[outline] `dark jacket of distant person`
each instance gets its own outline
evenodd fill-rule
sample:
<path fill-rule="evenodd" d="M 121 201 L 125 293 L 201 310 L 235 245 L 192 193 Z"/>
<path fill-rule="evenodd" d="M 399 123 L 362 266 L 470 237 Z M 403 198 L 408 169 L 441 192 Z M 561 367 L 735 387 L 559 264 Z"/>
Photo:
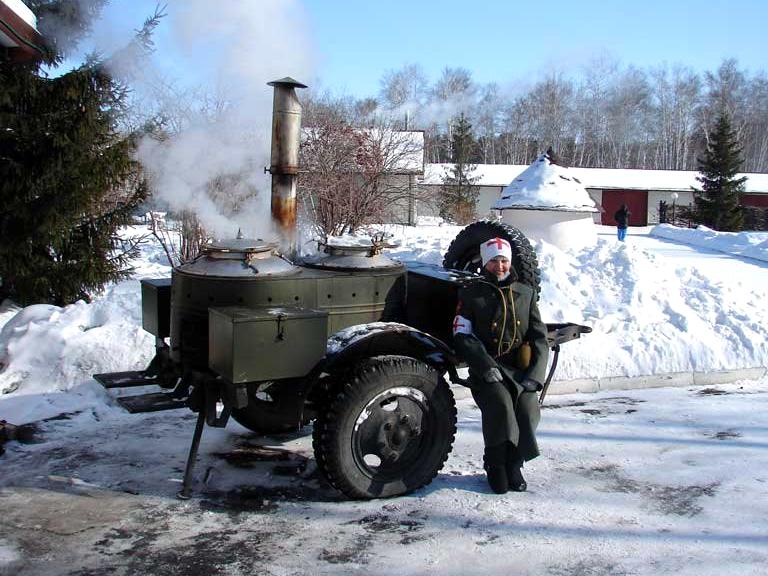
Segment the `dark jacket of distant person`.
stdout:
<path fill-rule="evenodd" d="M 615 212 L 614 217 L 618 228 L 626 229 L 628 227 L 629 219 L 631 212 L 628 208 L 626 204 L 622 204 L 622 206 Z"/>

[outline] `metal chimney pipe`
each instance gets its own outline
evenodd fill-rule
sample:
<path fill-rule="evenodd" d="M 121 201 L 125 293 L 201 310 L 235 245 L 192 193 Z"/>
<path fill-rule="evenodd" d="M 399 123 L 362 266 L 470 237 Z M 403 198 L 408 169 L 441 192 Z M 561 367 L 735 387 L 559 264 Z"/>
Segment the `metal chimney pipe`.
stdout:
<path fill-rule="evenodd" d="M 272 175 L 271 190 L 271 209 L 272 217 L 288 247 L 288 255 L 292 260 L 296 255 L 296 216 L 297 212 L 296 195 L 296 180 L 299 168 L 299 151 L 301 132 L 301 106 L 294 88 L 306 88 L 306 85 L 288 77 L 267 83 L 274 87 L 272 129 L 271 156 L 269 171 Z"/>

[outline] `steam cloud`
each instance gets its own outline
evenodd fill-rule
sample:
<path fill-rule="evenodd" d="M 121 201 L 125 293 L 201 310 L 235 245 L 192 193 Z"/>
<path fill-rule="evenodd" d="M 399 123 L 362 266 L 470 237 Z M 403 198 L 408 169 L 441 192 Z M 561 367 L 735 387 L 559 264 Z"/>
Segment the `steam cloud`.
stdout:
<path fill-rule="evenodd" d="M 272 91 L 266 82 L 287 76 L 302 80 L 309 78 L 311 69 L 308 36 L 302 6 L 296 0 L 261 0 L 257 2 L 211 2 L 207 0 L 171 0 L 167 6 L 167 15 L 159 26 L 168 28 L 171 46 L 161 45 L 155 58 L 172 56 L 180 58 L 179 68 L 192 68 L 204 88 L 221 87 L 227 106 L 214 119 L 199 117 L 192 119 L 188 127 L 163 143 L 148 137 L 139 145 L 139 159 L 151 175 L 155 195 L 166 202 L 171 210 L 192 209 L 206 227 L 218 237 L 234 237 L 239 227 L 247 236 L 268 238 L 271 230 L 269 202 L 270 193 L 269 176 L 264 174 L 263 167 L 269 165 L 271 129 Z M 226 216 L 222 204 L 207 193 L 208 183 L 215 177 L 244 173 L 245 179 L 239 185 L 258 189 L 258 196 L 241 205 L 235 221 Z M 145 71 L 145 82 L 159 77 L 159 72 Z"/>

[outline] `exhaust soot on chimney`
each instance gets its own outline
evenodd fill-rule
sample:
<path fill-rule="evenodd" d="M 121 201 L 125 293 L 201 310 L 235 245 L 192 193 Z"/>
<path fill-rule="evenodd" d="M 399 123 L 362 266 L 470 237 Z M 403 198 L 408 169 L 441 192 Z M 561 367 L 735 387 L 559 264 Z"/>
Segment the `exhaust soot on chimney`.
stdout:
<path fill-rule="evenodd" d="M 299 153 L 302 109 L 294 88 L 306 88 L 307 86 L 289 77 L 267 83 L 274 88 L 272 128 L 271 157 L 269 171 L 271 175 L 271 208 L 272 218 L 287 245 L 289 258 L 294 259 L 296 255 L 296 216 L 297 212 L 296 197 L 296 180 L 299 168 Z"/>

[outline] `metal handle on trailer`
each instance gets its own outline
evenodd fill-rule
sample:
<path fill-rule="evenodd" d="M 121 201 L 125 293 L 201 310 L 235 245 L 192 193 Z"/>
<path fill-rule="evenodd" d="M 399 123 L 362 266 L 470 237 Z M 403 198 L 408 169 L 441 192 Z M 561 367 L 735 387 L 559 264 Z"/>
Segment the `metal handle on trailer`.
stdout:
<path fill-rule="evenodd" d="M 576 339 L 580 338 L 581 334 L 586 334 L 592 331 L 591 327 L 570 323 L 564 323 L 562 324 L 547 324 L 548 333 L 547 338 L 551 349 L 554 353 L 551 365 L 541 392 L 539 398 L 539 405 L 543 405 L 544 400 L 557 366 L 561 344 Z"/>
<path fill-rule="evenodd" d="M 556 369 L 560 350 L 560 344 L 555 344 L 551 349 L 553 350 L 554 354 L 551 366 L 540 394 L 539 399 L 539 406 L 543 405 L 546 394 L 549 387 L 551 383 L 554 373 Z"/>

